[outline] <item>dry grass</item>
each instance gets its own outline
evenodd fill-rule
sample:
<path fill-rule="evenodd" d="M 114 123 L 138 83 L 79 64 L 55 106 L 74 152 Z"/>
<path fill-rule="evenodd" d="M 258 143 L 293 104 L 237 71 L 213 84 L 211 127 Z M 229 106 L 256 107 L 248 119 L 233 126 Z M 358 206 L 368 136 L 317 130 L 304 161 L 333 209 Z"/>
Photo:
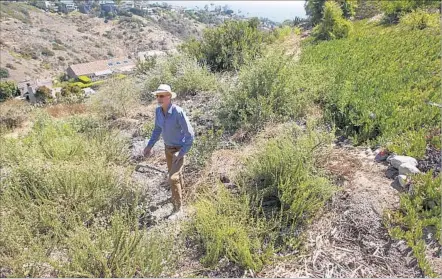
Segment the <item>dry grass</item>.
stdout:
<path fill-rule="evenodd" d="M 77 103 L 79 104 L 59 104 L 52 106 L 46 108 L 46 111 L 53 117 L 58 118 L 63 117 L 80 114 L 86 113 L 87 109 L 86 105 L 82 103 Z"/>

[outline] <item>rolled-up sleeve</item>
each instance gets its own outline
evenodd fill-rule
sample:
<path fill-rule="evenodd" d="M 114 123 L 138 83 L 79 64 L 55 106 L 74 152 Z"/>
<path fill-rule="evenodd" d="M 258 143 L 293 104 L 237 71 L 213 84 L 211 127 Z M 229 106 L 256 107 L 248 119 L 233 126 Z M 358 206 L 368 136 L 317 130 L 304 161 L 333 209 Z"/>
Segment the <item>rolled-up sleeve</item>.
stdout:
<path fill-rule="evenodd" d="M 183 111 L 179 113 L 178 118 L 179 123 L 184 134 L 183 145 L 180 151 L 180 155 L 184 156 L 190 149 L 193 143 L 194 139 L 194 131 L 192 126 L 191 125 L 189 120 L 186 115 L 184 111 Z"/>

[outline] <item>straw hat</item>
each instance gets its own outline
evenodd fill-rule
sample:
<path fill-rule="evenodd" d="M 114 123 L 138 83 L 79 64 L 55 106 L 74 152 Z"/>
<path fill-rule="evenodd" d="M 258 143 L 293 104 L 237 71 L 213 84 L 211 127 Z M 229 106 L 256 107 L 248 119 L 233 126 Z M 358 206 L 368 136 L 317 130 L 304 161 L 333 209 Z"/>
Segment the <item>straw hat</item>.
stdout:
<path fill-rule="evenodd" d="M 168 93 L 170 94 L 172 99 L 175 98 L 176 98 L 176 93 L 171 91 L 171 87 L 169 85 L 165 84 L 160 84 L 156 91 L 152 92 L 152 94 L 156 96 L 156 95 L 161 94 Z"/>

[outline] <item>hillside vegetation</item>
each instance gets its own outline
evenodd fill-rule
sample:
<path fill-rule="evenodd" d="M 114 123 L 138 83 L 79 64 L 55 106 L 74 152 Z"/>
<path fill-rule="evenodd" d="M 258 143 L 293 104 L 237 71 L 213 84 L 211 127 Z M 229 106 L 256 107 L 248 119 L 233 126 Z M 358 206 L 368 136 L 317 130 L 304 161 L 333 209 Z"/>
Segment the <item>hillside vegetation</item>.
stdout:
<path fill-rule="evenodd" d="M 299 28 L 285 26 L 270 32 L 259 31 L 256 19 L 240 22 L 227 22 L 204 32 L 200 41 L 190 40 L 183 44 L 179 54 L 151 59 L 139 64 L 135 75 L 110 79 L 90 98 L 69 101 L 63 98 L 34 107 L 9 100 L 0 104 L 0 277 L 255 277 L 275 263 L 307 272 L 307 265 L 322 271 L 319 275 L 349 277 L 415 275 L 430 277 L 442 276 L 436 257 L 429 248 L 441 251 L 440 128 L 441 110 L 428 102 L 440 103 L 440 12 L 420 9 L 402 10 L 395 21 L 370 19 L 350 21 L 351 8 L 342 4 L 354 1 L 328 1 L 309 37 L 302 39 Z M 155 145 L 153 157 L 141 159 L 141 153 L 153 128 L 155 103 L 150 93 L 160 83 L 169 83 L 178 96 L 174 102 L 184 108 L 195 130 L 196 138 L 185 169 L 185 217 L 177 220 L 168 219 L 170 189 L 163 183 L 166 164 L 161 143 Z M 440 155 L 419 174 L 408 176 L 409 183 L 396 191 L 392 180 L 385 177 L 373 185 L 389 189 L 373 189 L 370 178 L 381 173 L 372 158 L 362 166 L 351 154 L 356 148 L 382 148 L 386 154 L 409 155 L 424 163 L 432 153 Z M 332 240 L 336 232 L 342 241 L 351 240 L 354 250 L 344 247 L 346 267 L 324 261 L 336 256 L 324 250 L 313 254 L 311 245 L 323 237 Z M 342 218 L 338 229 L 312 240 L 314 223 L 331 211 Z M 374 196 L 384 200 L 352 199 L 365 187 L 382 194 Z M 349 262 L 356 250 L 362 254 L 360 262 Z M 406 246 L 405 253 L 390 252 L 402 245 Z M 362 176 L 362 180 L 353 180 L 346 173 Z M 338 199 L 343 207 L 334 207 Z M 120 24 L 132 24 L 124 19 Z M 417 260 L 415 265 L 406 261 Z"/>

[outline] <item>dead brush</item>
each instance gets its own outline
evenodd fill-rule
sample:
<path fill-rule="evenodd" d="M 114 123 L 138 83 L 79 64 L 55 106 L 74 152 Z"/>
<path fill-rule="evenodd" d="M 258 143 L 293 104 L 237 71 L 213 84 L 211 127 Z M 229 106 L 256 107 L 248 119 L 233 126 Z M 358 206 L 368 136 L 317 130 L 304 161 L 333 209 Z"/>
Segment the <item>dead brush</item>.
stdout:
<path fill-rule="evenodd" d="M 86 105 L 82 103 L 76 103 L 72 104 L 57 104 L 53 106 L 47 107 L 46 110 L 52 117 L 56 117 L 57 118 L 61 117 L 74 115 L 86 113 L 87 109 Z"/>

